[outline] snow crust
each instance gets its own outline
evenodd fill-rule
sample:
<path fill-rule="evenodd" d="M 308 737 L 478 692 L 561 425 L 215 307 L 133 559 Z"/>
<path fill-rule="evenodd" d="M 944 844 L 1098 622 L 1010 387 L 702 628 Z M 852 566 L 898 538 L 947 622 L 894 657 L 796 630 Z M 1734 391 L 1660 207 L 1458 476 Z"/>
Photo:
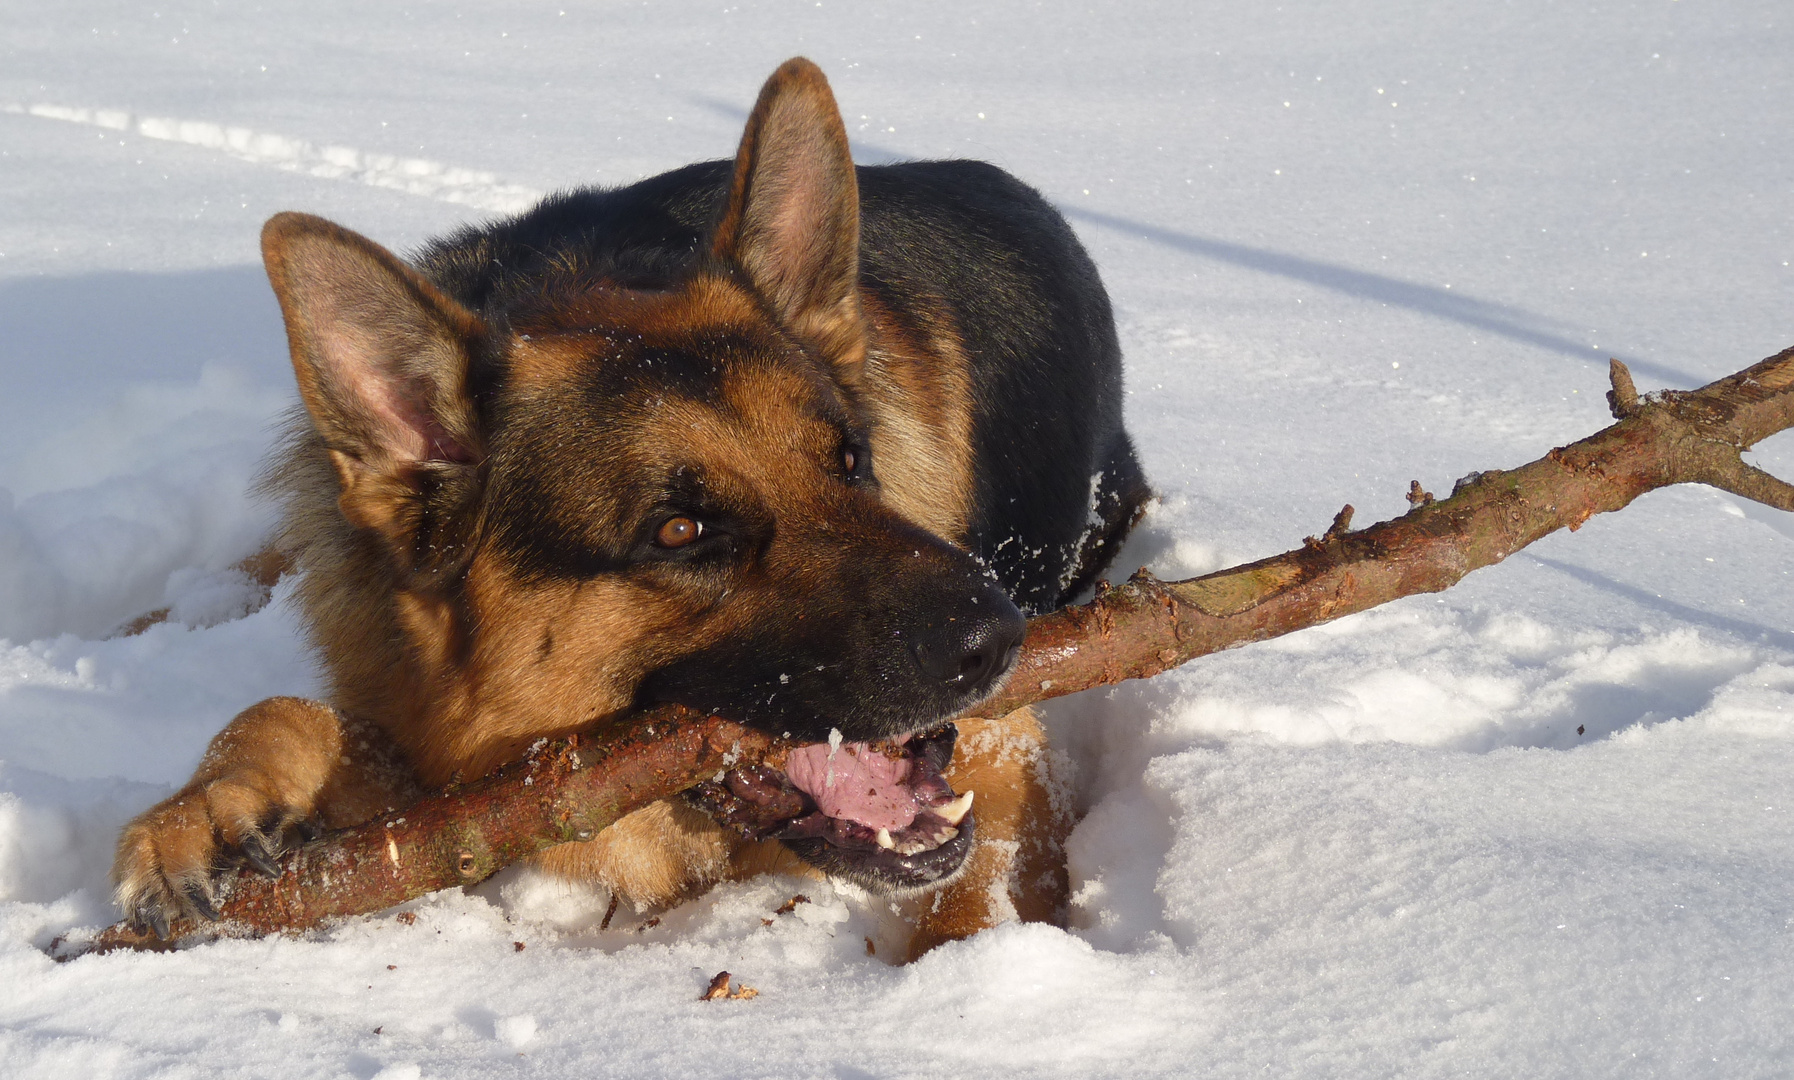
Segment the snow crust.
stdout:
<path fill-rule="evenodd" d="M 1378 0 L 1216 6 L 1149 0 L 1119 8 L 984 3 L 373 6 L 328 0 L 288 7 L 78 0 L 0 10 L 0 629 L 0 1074 L 8 1077 L 941 1076 L 1786 1076 L 1794 1059 L 1794 520 L 1707 489 L 1668 490 L 1545 542 L 1452 588 L 1048 708 L 1054 741 L 1077 765 L 1071 927 L 1005 926 L 894 968 L 876 903 L 848 888 L 774 877 L 728 886 L 658 917 L 625 911 L 601 931 L 607 896 L 522 872 L 308 937 L 54 963 L 42 951 L 58 935 L 114 920 L 105 879 L 118 826 L 184 781 L 212 734 L 256 699 L 318 689 L 285 593 L 245 619 L 250 585 L 228 569 L 266 536 L 267 512 L 246 495 L 277 418 L 294 400 L 278 317 L 255 260 L 260 221 L 282 208 L 321 212 L 398 249 L 560 186 L 619 182 L 731 151 L 760 81 L 786 56 L 806 53 L 829 72 L 861 162 L 962 155 L 995 161 L 1042 189 L 1086 239 L 1111 289 L 1128 359 L 1129 421 L 1162 498 L 1117 567 L 1182 577 L 1291 548 L 1349 500 L 1362 523 L 1400 514 L 1410 478 L 1441 494 L 1468 471 L 1515 465 L 1605 425 L 1605 359 L 1627 359 L 1642 387 L 1698 385 L 1793 343 L 1794 32 L 1775 0 L 1473 6 Z M 696 1000 L 721 969 L 761 991 L 751 1002 Z M 1753 460 L 1794 478 L 1794 438 L 1763 444 Z M 174 620 L 133 638 L 107 636 L 138 613 L 167 606 Z"/>

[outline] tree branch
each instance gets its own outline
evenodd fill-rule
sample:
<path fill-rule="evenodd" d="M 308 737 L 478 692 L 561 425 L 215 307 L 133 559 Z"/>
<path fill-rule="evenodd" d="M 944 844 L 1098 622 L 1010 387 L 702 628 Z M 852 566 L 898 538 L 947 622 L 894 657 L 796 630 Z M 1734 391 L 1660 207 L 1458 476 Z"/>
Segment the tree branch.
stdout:
<path fill-rule="evenodd" d="M 1794 423 L 1794 352 L 1793 348 L 1693 392 L 1666 391 L 1639 400 L 1624 364 L 1611 362 L 1615 411 L 1626 414 L 1617 424 L 1514 470 L 1475 473 L 1459 481 L 1450 499 L 1432 500 L 1414 484 L 1408 514 L 1353 533 L 1335 527 L 1295 551 L 1188 581 L 1163 583 L 1142 571 L 1119 588 L 1102 591 L 1094 602 L 1032 619 L 1026 646 L 1004 692 L 976 712 L 993 716 L 1044 697 L 1154 675 L 1205 654 L 1287 634 L 1416 593 L 1436 592 L 1562 528 L 1577 529 L 1593 514 L 1621 509 L 1646 491 L 1679 483 L 1705 483 L 1780 509 L 1794 509 L 1794 487 L 1742 462 L 1742 451 Z"/>
<path fill-rule="evenodd" d="M 1704 483 L 1779 509 L 1794 510 L 1794 487 L 1741 461 L 1744 449 L 1794 424 L 1794 347 L 1696 391 L 1638 395 L 1625 365 L 1611 361 L 1609 402 L 1618 423 L 1519 468 L 1471 474 L 1442 501 L 1413 484 L 1408 514 L 1353 532 L 1346 506 L 1325 532 L 1294 551 L 1187 581 L 1163 582 L 1142 571 L 1118 588 L 1099 583 L 1096 599 L 1031 620 L 1022 654 L 1004 690 L 971 714 L 993 717 L 1044 699 L 1161 672 L 1198 656 L 1293 632 L 1417 593 L 1436 592 L 1562 528 L 1576 529 L 1594 514 L 1621 509 L 1646 491 L 1678 483 Z M 530 757 L 476 784 L 434 796 L 398 813 L 336 834 L 289 855 L 273 882 L 238 870 L 222 882 L 218 925 L 175 924 L 171 938 L 303 930 L 336 918 L 377 911 L 430 891 L 480 881 L 504 865 L 560 843 L 586 839 L 630 811 L 687 788 L 743 761 L 781 762 L 786 746 L 762 732 L 676 707 L 661 707 L 598 734 L 540 747 Z M 168 947 L 153 935 L 119 923 L 90 941 L 52 945 L 64 957 L 95 949 Z"/>

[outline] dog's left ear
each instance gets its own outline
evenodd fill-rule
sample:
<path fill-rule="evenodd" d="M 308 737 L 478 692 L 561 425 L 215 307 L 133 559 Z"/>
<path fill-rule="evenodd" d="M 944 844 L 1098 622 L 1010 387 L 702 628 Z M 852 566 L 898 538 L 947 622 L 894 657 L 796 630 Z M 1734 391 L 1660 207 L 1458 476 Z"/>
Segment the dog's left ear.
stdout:
<path fill-rule="evenodd" d="M 713 238 L 712 253 L 738 265 L 787 330 L 837 364 L 851 364 L 864 357 L 865 337 L 858 292 L 859 208 L 857 184 L 846 134 L 832 93 L 822 71 L 807 59 L 795 58 L 782 65 L 765 83 L 742 138 L 726 207 Z"/>

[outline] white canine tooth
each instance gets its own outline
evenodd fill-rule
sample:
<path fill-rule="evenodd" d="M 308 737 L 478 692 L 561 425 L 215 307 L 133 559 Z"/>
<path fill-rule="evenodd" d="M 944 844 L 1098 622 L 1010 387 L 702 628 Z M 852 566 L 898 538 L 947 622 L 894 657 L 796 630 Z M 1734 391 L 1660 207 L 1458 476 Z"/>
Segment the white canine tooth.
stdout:
<path fill-rule="evenodd" d="M 947 804 L 932 808 L 932 812 L 945 820 L 950 824 L 956 826 L 962 821 L 971 808 L 974 800 L 974 792 L 969 790 Z"/>
<path fill-rule="evenodd" d="M 896 845 L 888 828 L 881 828 L 877 831 L 876 840 L 880 847 L 889 850 L 896 850 Z"/>

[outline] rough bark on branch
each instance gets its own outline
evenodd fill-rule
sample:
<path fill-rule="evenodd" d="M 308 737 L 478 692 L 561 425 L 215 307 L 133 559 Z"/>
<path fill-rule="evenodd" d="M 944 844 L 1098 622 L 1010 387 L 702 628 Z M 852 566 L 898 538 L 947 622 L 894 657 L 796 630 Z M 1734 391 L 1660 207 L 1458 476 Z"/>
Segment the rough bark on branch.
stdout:
<path fill-rule="evenodd" d="M 1612 361 L 1609 402 L 1618 423 L 1519 468 L 1471 474 L 1443 501 L 1412 485 L 1408 514 L 1352 532 L 1348 505 L 1321 536 L 1288 553 L 1187 581 L 1163 582 L 1141 572 L 1119 587 L 1101 586 L 1092 602 L 1032 619 L 1020 659 L 1004 690 L 974 713 L 991 717 L 1046 698 L 1159 673 L 1198 656 L 1310 627 L 1411 594 L 1438 591 L 1561 528 L 1577 529 L 1592 515 L 1622 508 L 1644 492 L 1678 483 L 1704 483 L 1780 509 L 1794 511 L 1794 487 L 1745 463 L 1740 453 L 1794 423 L 1794 347 L 1698 390 L 1638 396 L 1624 364 Z M 779 760 L 784 747 L 765 733 L 676 707 L 661 707 L 598 734 L 552 745 L 476 784 L 434 796 L 393 815 L 336 834 L 286 857 L 280 878 L 271 881 L 240 871 L 224 884 L 218 927 L 176 924 L 172 940 L 204 933 L 261 934 L 310 928 L 334 918 L 378 911 L 427 892 L 482 880 L 504 865 L 556 844 L 587 838 L 636 807 L 677 793 L 741 761 Z M 65 954 L 121 947 L 165 947 L 155 936 L 120 923 L 87 942 L 52 948 Z"/>
<path fill-rule="evenodd" d="M 1612 360 L 1610 403 L 1619 422 L 1517 469 L 1475 473 L 1459 481 L 1450 498 L 1436 501 L 1413 485 L 1407 515 L 1351 532 L 1349 505 L 1320 539 L 1309 538 L 1301 549 L 1188 581 L 1162 582 L 1143 574 L 1085 604 L 1032 619 L 1025 648 L 1005 691 L 977 711 L 987 716 L 1062 693 L 1153 675 L 1204 654 L 1293 632 L 1417 593 L 1436 592 L 1562 528 L 1577 529 L 1594 514 L 1621 509 L 1646 491 L 1680 483 L 1704 483 L 1779 509 L 1794 511 L 1794 487 L 1745 463 L 1739 455 L 1762 439 L 1794 425 L 1794 347 L 1695 391 L 1665 391 L 1639 399 L 1625 365 Z"/>

